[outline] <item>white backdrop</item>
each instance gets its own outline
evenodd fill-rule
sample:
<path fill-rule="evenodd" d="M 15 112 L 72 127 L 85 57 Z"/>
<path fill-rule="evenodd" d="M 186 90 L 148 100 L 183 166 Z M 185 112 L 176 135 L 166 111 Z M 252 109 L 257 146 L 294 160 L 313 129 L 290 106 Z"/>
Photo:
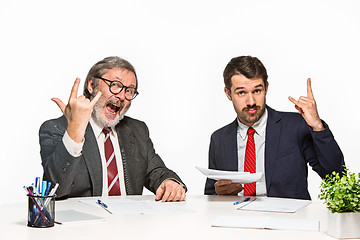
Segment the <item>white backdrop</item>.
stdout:
<path fill-rule="evenodd" d="M 34 0 L 0 0 L 0 41 L 1 93 L 0 97 L 2 117 L 1 136 L 0 204 L 26 200 L 22 185 L 31 184 L 35 176 L 42 176 L 42 171 L 38 140 L 38 129 L 43 121 L 61 116 L 61 112 L 50 99 L 55 96 L 67 101 L 71 88 L 76 77 L 85 78 L 88 70 L 93 64 L 107 56 L 117 55 L 130 61 L 137 70 L 140 94 L 134 101 L 128 115 L 147 122 L 156 149 L 169 168 L 175 170 L 189 187 L 188 194 L 202 194 L 205 178 L 194 166 L 206 166 L 210 134 L 236 118 L 231 102 L 227 100 L 223 91 L 222 70 L 232 57 L 243 55 L 257 56 L 267 68 L 269 77 L 269 90 L 266 103 L 278 110 L 295 111 L 293 104 L 286 98 L 290 95 L 296 98 L 306 93 L 306 78 L 311 77 L 320 115 L 329 125 L 345 156 L 346 162 L 353 172 L 360 172 L 357 150 L 360 127 L 357 123 L 359 114 L 357 109 L 359 88 L 360 22 L 359 12 L 360 2 L 355 0 L 323 1 L 267 1 L 213 1 L 209 0 L 153 1 L 120 0 L 84 1 L 64 0 L 59 2 Z M 309 169 L 309 188 L 313 199 L 317 197 L 320 178 Z"/>

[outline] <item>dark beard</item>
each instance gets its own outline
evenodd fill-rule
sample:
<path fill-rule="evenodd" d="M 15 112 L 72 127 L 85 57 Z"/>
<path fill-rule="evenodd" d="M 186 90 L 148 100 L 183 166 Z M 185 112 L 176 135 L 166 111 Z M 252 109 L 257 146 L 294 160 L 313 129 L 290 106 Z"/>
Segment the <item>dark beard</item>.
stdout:
<path fill-rule="evenodd" d="M 260 106 L 252 105 L 253 106 L 248 105 L 242 109 L 240 116 L 238 116 L 239 121 L 248 126 L 251 125 L 252 125 L 258 121 L 261 118 L 265 111 L 265 104 L 262 109 Z M 250 116 L 245 112 L 251 109 L 256 109 L 257 111 L 254 115 L 250 115 Z"/>

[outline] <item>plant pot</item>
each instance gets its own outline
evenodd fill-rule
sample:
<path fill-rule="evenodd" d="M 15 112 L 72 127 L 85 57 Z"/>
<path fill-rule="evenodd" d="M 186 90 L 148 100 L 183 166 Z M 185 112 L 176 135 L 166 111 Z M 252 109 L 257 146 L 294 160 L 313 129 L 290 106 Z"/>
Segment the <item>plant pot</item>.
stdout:
<path fill-rule="evenodd" d="M 360 238 L 360 212 L 349 212 L 337 213 L 333 213 L 329 210 L 328 209 L 327 225 L 327 229 L 326 233 L 333 237 L 338 238 Z"/>

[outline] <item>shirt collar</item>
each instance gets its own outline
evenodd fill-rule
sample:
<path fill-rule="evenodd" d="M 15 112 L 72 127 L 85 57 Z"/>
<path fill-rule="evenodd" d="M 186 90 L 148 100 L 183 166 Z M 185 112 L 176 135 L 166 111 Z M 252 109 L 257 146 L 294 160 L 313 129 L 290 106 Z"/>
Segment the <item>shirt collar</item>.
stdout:
<path fill-rule="evenodd" d="M 102 131 L 104 127 L 97 123 L 93 118 L 92 116 L 90 119 L 90 123 L 93 130 L 94 134 L 97 140 L 101 135 L 102 133 Z M 114 136 L 114 134 L 115 128 L 113 127 L 109 128 L 111 129 L 110 134 Z"/>
<path fill-rule="evenodd" d="M 268 112 L 266 108 L 265 109 L 264 113 L 258 121 L 253 124 L 252 128 L 256 129 L 255 130 L 255 133 L 262 137 L 265 133 L 267 121 L 268 116 Z M 249 127 L 239 121 L 238 117 L 237 119 L 238 125 L 238 132 L 243 140 L 244 139 L 245 139 L 247 135 L 247 131 Z"/>

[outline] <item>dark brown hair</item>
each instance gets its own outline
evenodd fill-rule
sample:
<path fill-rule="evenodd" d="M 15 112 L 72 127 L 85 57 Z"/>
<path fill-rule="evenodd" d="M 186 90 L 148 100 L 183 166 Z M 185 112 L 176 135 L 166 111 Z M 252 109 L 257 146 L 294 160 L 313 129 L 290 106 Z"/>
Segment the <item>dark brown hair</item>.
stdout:
<path fill-rule="evenodd" d="M 264 83 L 264 87 L 266 87 L 267 83 L 267 79 L 268 77 L 266 69 L 259 59 L 255 57 L 249 56 L 242 56 L 238 57 L 232 58 L 225 68 L 223 74 L 224 79 L 225 87 L 230 90 L 232 85 L 232 83 L 231 78 L 235 75 L 244 75 L 246 78 L 251 79 L 256 78 L 260 78 L 262 79 Z"/>

